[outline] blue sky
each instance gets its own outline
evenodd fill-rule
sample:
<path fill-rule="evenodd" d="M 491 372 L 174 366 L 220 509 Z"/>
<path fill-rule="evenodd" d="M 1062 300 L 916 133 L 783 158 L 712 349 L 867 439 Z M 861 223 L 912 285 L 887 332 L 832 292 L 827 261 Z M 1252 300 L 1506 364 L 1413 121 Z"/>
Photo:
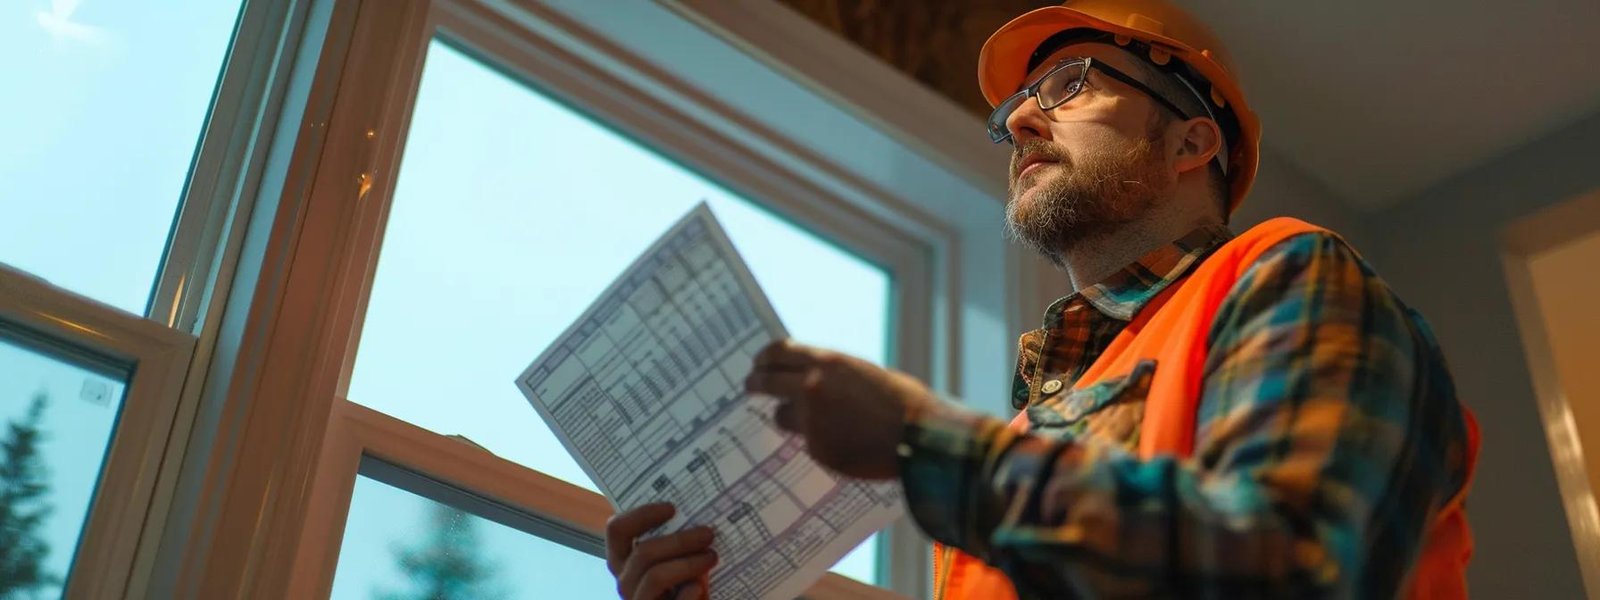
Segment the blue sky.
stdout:
<path fill-rule="evenodd" d="M 163 0 L 159 2 L 10 0 L 0 3 L 0 70 L 6 82 L 0 101 L 0 197 L 0 260 L 45 278 L 58 285 L 131 312 L 144 311 L 239 8 L 238 2 L 223 0 Z M 74 5 L 68 25 L 51 28 L 52 7 Z"/>
<path fill-rule="evenodd" d="M 700 201 L 709 202 L 792 333 L 801 340 L 884 361 L 891 283 L 886 273 L 496 72 L 437 42 L 430 50 L 348 397 L 437 432 L 463 435 L 499 455 L 581 485 L 591 486 L 511 382 L 655 236 Z M 136 3 L 87 0 L 80 3 L 39 1 L 0 3 L 0 68 L 21 92 L 0 94 L 0 171 L 0 260 L 123 310 L 141 313 L 148 298 L 239 5 L 218 0 Z M 67 565 L 121 393 L 121 384 L 9 345 L 0 345 L 0 419 L 16 418 L 38 388 L 53 394 L 47 450 L 60 508 L 48 526 L 57 566 Z M 360 598 L 396 579 L 391 548 L 424 525 L 427 501 L 376 482 L 363 482 L 343 546 L 335 598 Z M 502 574 L 514 598 L 553 592 L 544 566 L 599 561 L 486 522 L 482 536 L 485 551 L 504 558 Z M 583 576 L 559 578 L 575 598 L 612 590 Z M 862 550 L 847 558 L 839 570 L 869 579 L 873 554 Z M 108 403 L 84 400 L 84 387 L 106 391 Z"/>

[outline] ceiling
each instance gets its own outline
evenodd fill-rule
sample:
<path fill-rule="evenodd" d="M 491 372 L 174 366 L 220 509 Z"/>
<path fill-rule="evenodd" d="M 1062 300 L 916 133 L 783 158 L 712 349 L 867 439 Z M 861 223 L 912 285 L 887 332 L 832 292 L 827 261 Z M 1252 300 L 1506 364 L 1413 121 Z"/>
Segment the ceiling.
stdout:
<path fill-rule="evenodd" d="M 1478 0 L 1344 0 L 1336 3 L 1268 0 L 1180 0 L 1228 41 L 1253 106 L 1263 119 L 1265 149 L 1297 165 L 1356 208 L 1374 210 L 1390 206 L 1446 178 L 1485 163 L 1515 147 L 1600 110 L 1600 0 L 1524 0 L 1517 2 Z M 987 111 L 973 80 L 977 50 L 987 35 L 1011 16 L 1052 2 L 1026 0 L 780 0 L 981 115 Z"/>

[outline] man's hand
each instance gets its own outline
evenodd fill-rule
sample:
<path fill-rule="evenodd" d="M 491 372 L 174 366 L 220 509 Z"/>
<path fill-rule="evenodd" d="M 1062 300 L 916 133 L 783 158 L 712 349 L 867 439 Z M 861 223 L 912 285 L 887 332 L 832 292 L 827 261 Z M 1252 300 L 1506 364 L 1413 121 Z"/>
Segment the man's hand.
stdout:
<path fill-rule="evenodd" d="M 774 418 L 779 426 L 805 437 L 810 455 L 819 463 L 843 475 L 867 479 L 890 479 L 899 475 L 897 449 L 906 421 L 935 403 L 931 390 L 907 374 L 878 367 L 861 359 L 784 340 L 768 345 L 754 359 L 753 369 L 745 383 L 746 391 L 776 396 L 781 402 Z"/>
<path fill-rule="evenodd" d="M 646 505 L 614 516 L 608 521 L 606 529 L 607 562 L 610 570 L 617 579 L 619 597 L 628 600 L 656 600 L 660 598 L 671 598 L 677 600 L 702 600 L 709 597 L 708 574 L 717 562 L 717 557 L 711 549 L 713 535 L 710 528 L 698 527 L 640 541 L 639 536 L 670 520 L 676 510 L 670 504 L 659 503 Z"/>

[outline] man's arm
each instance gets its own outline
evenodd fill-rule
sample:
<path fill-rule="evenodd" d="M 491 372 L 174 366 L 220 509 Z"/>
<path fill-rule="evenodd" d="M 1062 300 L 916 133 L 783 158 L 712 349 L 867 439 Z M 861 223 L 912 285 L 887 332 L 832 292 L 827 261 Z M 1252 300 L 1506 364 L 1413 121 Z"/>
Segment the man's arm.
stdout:
<path fill-rule="evenodd" d="M 909 426 L 906 440 L 911 451 L 900 469 L 913 516 L 933 538 L 976 555 L 1004 569 L 1025 595 L 1055 596 L 1068 590 L 1104 592 L 1203 591 L 1224 595 L 1323 595 L 1393 597 L 1420 545 L 1428 516 L 1453 491 L 1443 458 L 1438 431 L 1457 432 L 1453 402 L 1412 400 L 1432 354 L 1415 338 L 1404 309 L 1341 240 L 1323 233 L 1293 237 L 1264 256 L 1234 288 L 1213 325 L 1193 458 L 1144 460 L 1103 443 L 1016 433 L 997 420 L 946 406 L 921 413 Z"/>

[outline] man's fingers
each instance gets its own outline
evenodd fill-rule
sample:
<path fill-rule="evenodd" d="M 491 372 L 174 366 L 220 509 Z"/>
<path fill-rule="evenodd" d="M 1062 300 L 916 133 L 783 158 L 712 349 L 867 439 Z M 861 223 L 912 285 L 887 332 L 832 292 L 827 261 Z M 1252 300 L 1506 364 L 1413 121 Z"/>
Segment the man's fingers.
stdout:
<path fill-rule="evenodd" d="M 637 587 L 645 574 L 659 565 L 677 559 L 702 553 L 708 551 L 713 541 L 712 531 L 706 527 L 698 527 L 642 541 L 636 544 L 632 552 L 618 574 L 619 583 L 622 589 L 632 589 Z M 656 596 L 645 596 L 652 599 Z"/>
<path fill-rule="evenodd" d="M 745 391 L 753 393 L 762 393 L 781 398 L 795 398 L 801 395 L 814 371 L 809 370 L 801 371 L 784 371 L 756 370 L 747 377 L 745 383 Z"/>
<path fill-rule="evenodd" d="M 799 417 L 798 413 L 799 409 L 796 403 L 792 402 L 781 402 L 776 408 L 774 412 L 774 423 L 781 429 L 788 432 L 795 433 L 799 432 Z"/>
<path fill-rule="evenodd" d="M 631 598 L 651 600 L 661 597 L 679 585 L 696 581 L 716 565 L 717 558 L 714 552 L 703 552 L 657 564 L 645 573 L 639 582 Z"/>
<path fill-rule="evenodd" d="M 626 512 L 615 515 L 608 521 L 605 532 L 607 547 L 607 564 L 613 575 L 618 575 L 629 558 L 637 538 L 644 533 L 667 522 L 675 513 L 675 507 L 666 503 L 655 503 L 642 506 Z"/>
<path fill-rule="evenodd" d="M 797 343 L 789 339 L 783 339 L 768 344 L 753 357 L 753 368 L 758 369 L 794 369 L 807 367 L 819 357 L 822 351 L 816 348 Z"/>
<path fill-rule="evenodd" d="M 792 343 L 788 338 L 769 343 L 756 353 L 753 359 L 753 367 L 757 369 L 771 368 L 778 364 L 790 354 L 789 347 Z"/>
<path fill-rule="evenodd" d="M 680 587 L 675 599 L 680 600 L 700 600 L 705 592 L 705 588 L 703 584 L 697 581 L 697 582 Z"/>

